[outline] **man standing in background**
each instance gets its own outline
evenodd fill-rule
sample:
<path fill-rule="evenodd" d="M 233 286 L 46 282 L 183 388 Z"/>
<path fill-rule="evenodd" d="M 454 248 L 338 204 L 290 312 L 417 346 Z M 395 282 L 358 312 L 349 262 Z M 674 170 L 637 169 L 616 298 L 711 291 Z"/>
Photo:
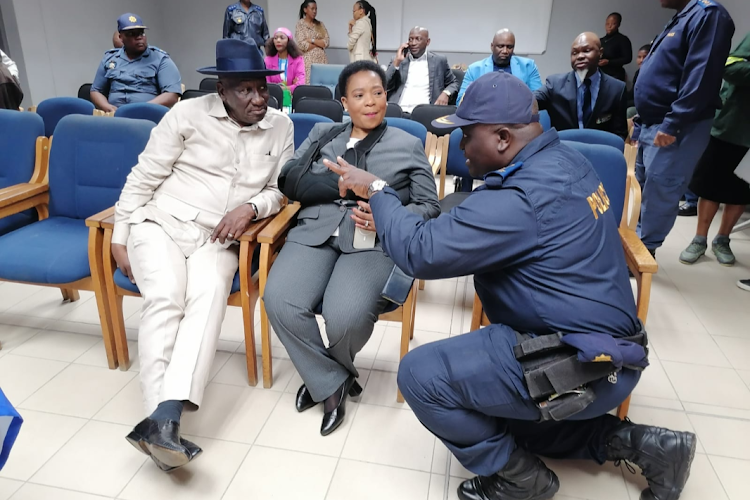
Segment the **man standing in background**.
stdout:
<path fill-rule="evenodd" d="M 263 9 L 249 0 L 242 0 L 231 5 L 226 9 L 223 26 L 223 38 L 229 38 L 246 41 L 251 38 L 259 49 L 264 46 L 270 35 L 267 23 Z"/>
<path fill-rule="evenodd" d="M 632 61 L 632 44 L 628 37 L 619 32 L 619 30 L 622 20 L 621 14 L 615 12 L 609 15 L 606 20 L 605 27 L 606 35 L 601 38 L 603 53 L 601 60 L 599 62 L 602 72 L 626 83 L 627 77 L 624 67 Z"/>
<path fill-rule="evenodd" d="M 542 87 L 541 78 L 537 66 L 532 59 L 516 56 L 514 52 L 516 43 L 515 35 L 509 29 L 501 29 L 494 36 L 491 44 L 492 56 L 471 64 L 467 70 L 457 97 L 457 103 L 460 103 L 469 85 L 483 75 L 495 71 L 502 71 L 509 73 L 523 81 L 532 92 Z"/>
<path fill-rule="evenodd" d="M 0 109 L 18 109 L 23 99 L 23 93 L 20 86 L 18 68 L 14 61 L 8 57 L 5 53 L 0 50 Z"/>
<path fill-rule="evenodd" d="M 677 10 L 676 14 L 653 43 L 651 51 L 642 64 L 635 89 L 635 102 L 641 127 L 636 165 L 636 176 L 642 188 L 642 204 L 639 234 L 645 246 L 653 255 L 671 230 L 677 217 L 679 200 L 687 189 L 696 165 L 708 143 L 714 115 L 720 104 L 719 92 L 725 63 L 729 53 L 734 24 L 726 9 L 714 0 L 660 0 L 662 7 Z"/>

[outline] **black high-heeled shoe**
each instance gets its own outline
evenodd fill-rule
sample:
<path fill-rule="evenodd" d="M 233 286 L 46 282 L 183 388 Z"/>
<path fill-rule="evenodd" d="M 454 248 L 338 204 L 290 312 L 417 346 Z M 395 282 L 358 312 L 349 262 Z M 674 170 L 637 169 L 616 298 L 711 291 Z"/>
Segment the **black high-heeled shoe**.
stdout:
<path fill-rule="evenodd" d="M 357 400 L 362 392 L 362 388 L 353 376 L 350 376 L 337 392 L 341 395 L 338 405 L 331 411 L 324 414 L 320 431 L 322 436 L 327 436 L 337 429 L 343 422 L 346 411 L 346 402 L 347 396 Z"/>
<path fill-rule="evenodd" d="M 303 384 L 299 389 L 296 396 L 295 405 L 297 412 L 303 412 L 317 405 L 318 403 L 314 401 L 310 393 L 305 384 Z"/>

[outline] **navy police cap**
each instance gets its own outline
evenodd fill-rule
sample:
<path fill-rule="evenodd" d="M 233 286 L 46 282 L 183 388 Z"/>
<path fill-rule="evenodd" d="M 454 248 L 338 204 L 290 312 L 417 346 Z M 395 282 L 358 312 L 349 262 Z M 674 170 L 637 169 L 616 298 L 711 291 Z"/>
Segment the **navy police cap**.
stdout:
<path fill-rule="evenodd" d="M 505 72 L 500 71 L 486 74 L 470 84 L 455 114 L 436 119 L 431 124 L 437 128 L 453 128 L 477 124 L 526 124 L 539 122 L 539 114 L 534 112 L 533 108 L 534 98 L 533 94 L 523 81 Z"/>
<path fill-rule="evenodd" d="M 125 13 L 119 17 L 117 22 L 118 28 L 118 32 L 135 29 L 147 29 L 147 26 L 145 26 L 141 17 L 135 14 L 131 13 Z"/>

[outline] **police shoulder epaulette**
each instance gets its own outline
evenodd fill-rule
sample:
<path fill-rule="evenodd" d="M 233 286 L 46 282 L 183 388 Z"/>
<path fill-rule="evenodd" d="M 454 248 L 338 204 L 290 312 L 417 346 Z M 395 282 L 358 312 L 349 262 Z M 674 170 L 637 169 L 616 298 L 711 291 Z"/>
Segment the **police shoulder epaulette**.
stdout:
<path fill-rule="evenodd" d="M 697 0 L 697 4 L 704 9 L 706 9 L 712 7 L 717 7 L 717 4 L 712 0 Z"/>
<path fill-rule="evenodd" d="M 228 12 L 230 12 L 235 10 L 240 7 L 238 6 L 240 5 L 239 2 L 228 6 L 227 9 Z"/>
<path fill-rule="evenodd" d="M 485 184 L 489 189 L 493 189 L 500 188 L 509 177 L 523 166 L 523 162 L 517 162 L 501 169 L 486 174 L 484 178 Z"/>
<path fill-rule="evenodd" d="M 105 51 L 105 55 L 112 55 L 119 51 L 119 49 L 115 48 L 113 48 Z"/>
<path fill-rule="evenodd" d="M 168 52 L 165 51 L 157 47 L 153 46 L 149 46 L 152 50 L 158 53 L 163 54 L 169 56 Z"/>

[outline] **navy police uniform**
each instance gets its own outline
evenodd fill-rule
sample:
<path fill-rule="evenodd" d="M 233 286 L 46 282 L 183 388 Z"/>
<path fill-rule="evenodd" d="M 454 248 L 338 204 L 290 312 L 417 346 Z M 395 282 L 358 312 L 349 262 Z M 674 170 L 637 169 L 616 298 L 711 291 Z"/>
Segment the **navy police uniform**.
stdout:
<path fill-rule="evenodd" d="M 673 226 L 678 212 L 679 199 L 686 191 L 696 165 L 708 143 L 714 114 L 721 104 L 719 94 L 725 62 L 729 53 L 734 24 L 726 9 L 714 0 L 691 0 L 667 25 L 662 33 L 654 40 L 650 53 L 642 64 L 634 91 L 635 103 L 641 122 L 636 170 L 636 175 L 643 191 L 642 200 L 640 235 L 645 246 L 653 252 L 661 245 Z M 677 137 L 672 145 L 660 148 L 652 144 L 658 131 Z"/>
<path fill-rule="evenodd" d="M 127 55 L 124 48 L 107 50 L 98 68 L 91 89 L 106 96 L 110 104 L 117 107 L 130 103 L 148 102 L 164 92 L 182 94 L 180 73 L 174 63 L 166 52 L 156 47 L 148 46 L 142 54 L 131 60 Z M 118 19 L 118 31 L 137 29 L 146 29 L 140 17 L 134 14 L 125 14 Z"/>
<path fill-rule="evenodd" d="M 269 31 L 263 9 L 259 6 L 254 4 L 247 11 L 240 1 L 227 8 L 224 21 L 223 30 L 223 38 L 233 38 L 245 41 L 249 39 L 253 39 L 258 48 L 264 47 L 266 41 L 269 37 Z"/>
<path fill-rule="evenodd" d="M 370 203 L 383 248 L 399 267 L 412 277 L 436 279 L 473 274 L 476 291 L 492 326 L 420 347 L 401 360 L 398 376 L 399 389 L 421 422 L 443 441 L 465 468 L 484 477 L 503 469 L 518 444 L 530 452 L 558 458 L 590 458 L 604 463 L 606 456 L 604 438 L 620 421 L 607 413 L 625 400 L 639 380 L 640 371 L 624 369 L 617 376 L 598 380 L 592 384 L 597 400 L 570 420 L 539 423 L 542 414 L 530 396 L 521 366 L 514 355 L 518 332 L 534 336 L 553 334 L 605 334 L 608 340 L 635 335 L 639 325 L 615 217 L 594 167 L 578 152 L 561 143 L 554 128 L 535 138 L 516 156 L 509 167 L 485 175 L 485 184 L 474 191 L 463 203 L 429 222 L 402 209 L 397 193 L 388 187 L 371 197 Z M 501 98 L 492 93 L 502 84 L 492 79 L 516 79 L 504 73 L 491 73 L 474 82 L 456 116 L 437 121 L 459 123 L 464 117 L 485 116 L 471 123 L 529 123 L 539 116 L 531 114 L 531 94 Z M 596 353 L 596 335 L 583 335 L 581 353 L 591 347 Z M 521 102 L 520 117 L 511 115 Z M 488 102 L 479 102 L 483 94 Z"/>

